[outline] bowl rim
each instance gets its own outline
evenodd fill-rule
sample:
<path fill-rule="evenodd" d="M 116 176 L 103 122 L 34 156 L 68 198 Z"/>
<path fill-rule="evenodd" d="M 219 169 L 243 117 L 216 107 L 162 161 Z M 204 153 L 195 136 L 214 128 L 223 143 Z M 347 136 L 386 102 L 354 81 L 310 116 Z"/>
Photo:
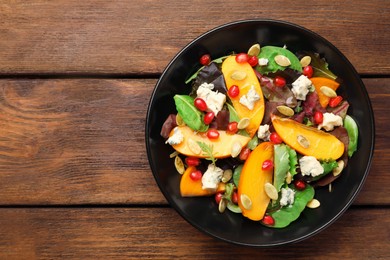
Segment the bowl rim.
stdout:
<path fill-rule="evenodd" d="M 317 33 L 300 25 L 286 21 L 274 19 L 243 19 L 222 24 L 206 31 L 189 42 L 178 52 L 174 56 L 169 62 L 164 69 L 155 85 L 149 100 L 146 117 L 145 128 L 145 141 L 149 165 L 155 180 L 160 190 L 169 204 L 180 216 L 197 229 L 211 237 L 233 244 L 242 246 L 262 248 L 268 248 L 278 246 L 282 246 L 299 242 L 309 238 L 319 233 L 328 227 L 344 214 L 347 209 L 351 206 L 364 185 L 370 170 L 374 153 L 375 145 L 375 116 L 373 112 L 371 101 L 366 88 L 359 74 L 351 63 L 341 51 L 325 38 Z M 168 192 L 163 186 L 152 161 L 150 140 L 148 135 L 150 127 L 150 123 L 149 119 L 152 113 L 151 109 L 159 86 L 170 68 L 179 58 L 185 52 L 202 39 L 221 30 L 226 30 L 228 27 L 251 23 L 270 24 L 287 26 L 292 28 L 312 35 L 322 41 L 348 65 L 361 86 L 368 109 L 372 118 L 372 122 L 370 125 L 372 134 L 370 142 L 371 148 L 369 152 L 369 156 L 365 171 L 357 187 L 353 193 L 350 200 L 345 204 L 339 212 L 323 225 L 316 229 L 309 232 L 303 236 L 293 239 L 267 244 L 257 244 L 234 241 L 215 234 L 207 230 L 195 222 L 190 220 L 186 213 L 180 209 L 173 200 Z"/>

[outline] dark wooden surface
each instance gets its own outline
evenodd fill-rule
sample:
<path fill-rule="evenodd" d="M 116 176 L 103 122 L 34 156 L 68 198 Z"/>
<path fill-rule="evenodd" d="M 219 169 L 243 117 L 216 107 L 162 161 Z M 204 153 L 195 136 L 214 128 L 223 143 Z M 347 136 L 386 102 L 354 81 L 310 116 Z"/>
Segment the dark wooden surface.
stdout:
<path fill-rule="evenodd" d="M 271 259 L 390 259 L 390 210 L 390 132 L 388 126 L 390 114 L 387 98 L 390 98 L 390 7 L 388 1 L 290 1 L 181 1 L 177 0 L 163 1 L 37 1 L 0 1 L 0 259 L 69 258 L 93 259 L 98 258 L 157 258 L 177 258 L 212 259 L 227 256 L 242 259 L 256 258 Z M 355 66 L 367 88 L 375 114 L 376 130 L 375 153 L 370 173 L 360 194 L 350 209 L 328 229 L 302 243 L 281 248 L 265 249 L 245 248 L 224 243 L 211 238 L 192 227 L 169 206 L 154 181 L 146 156 L 144 134 L 145 119 L 148 102 L 158 77 L 173 56 L 192 39 L 212 28 L 227 22 L 251 18 L 280 19 L 299 24 L 322 35 L 340 49 Z"/>

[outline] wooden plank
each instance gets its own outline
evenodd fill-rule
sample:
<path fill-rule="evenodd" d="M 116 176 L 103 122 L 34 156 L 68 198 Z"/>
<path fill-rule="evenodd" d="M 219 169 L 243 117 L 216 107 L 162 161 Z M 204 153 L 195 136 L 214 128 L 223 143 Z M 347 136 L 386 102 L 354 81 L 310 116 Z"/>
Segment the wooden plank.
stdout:
<path fill-rule="evenodd" d="M 0 86 L 0 205 L 85 204 L 167 204 L 158 188 L 149 168 L 145 149 L 144 128 L 147 107 L 151 93 L 156 81 L 139 79 L 129 80 L 77 79 L 48 79 L 44 80 L 18 79 L 8 80 L 2 79 Z M 390 78 L 364 79 L 371 98 L 376 118 L 376 149 L 371 171 L 355 204 L 390 205 L 390 197 L 386 196 L 390 182 L 388 171 L 390 167 L 390 132 L 387 127 L 390 117 L 387 101 L 390 95 Z"/>
<path fill-rule="evenodd" d="M 62 209 L 50 208 L 42 209 L 36 208 L 10 209 L 2 208 L 0 212 L 0 259 L 43 259 L 66 258 L 89 259 L 178 259 L 220 259 L 228 256 L 233 259 L 334 259 L 388 259 L 390 255 L 390 248 L 388 244 L 390 228 L 389 209 L 350 209 L 338 220 L 332 225 L 318 234 L 300 243 L 280 248 L 257 249 L 233 245 L 211 238 L 193 227 L 180 217 L 172 208 L 68 208 Z"/>
<path fill-rule="evenodd" d="M 238 20 L 259 18 L 278 19 L 299 24 L 321 35 L 330 41 L 344 53 L 362 74 L 390 74 L 388 63 L 389 54 L 386 50 L 390 49 L 390 12 L 387 0 L 325 1 L 316 1 L 309 4 L 302 0 L 292 2 L 280 0 L 265 0 L 261 2 L 246 0 L 207 1 L 203 0 L 189 1 L 153 1 L 135 0 L 105 1 L 99 0 L 87 1 L 69 0 L 49 1 L 36 0 L 32 1 L 3 1 L 0 5 L 0 74 L 26 74 L 79 73 L 138 74 L 161 73 L 172 57 L 183 47 L 201 34 L 219 25 Z"/>

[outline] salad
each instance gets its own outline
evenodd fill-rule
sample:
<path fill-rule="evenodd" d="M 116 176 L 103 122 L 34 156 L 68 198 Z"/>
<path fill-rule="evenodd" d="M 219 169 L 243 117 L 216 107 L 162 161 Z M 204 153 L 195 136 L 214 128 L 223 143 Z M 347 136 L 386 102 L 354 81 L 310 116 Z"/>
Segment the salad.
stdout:
<path fill-rule="evenodd" d="M 326 185 L 332 191 L 332 182 L 340 176 L 349 159 L 357 149 L 358 129 L 356 122 L 348 113 L 349 104 L 345 96 L 336 93 L 343 81 L 328 68 L 328 62 L 317 53 L 307 51 L 291 52 L 287 47 L 265 46 L 256 43 L 245 53 L 232 54 L 212 60 L 209 54 L 205 54 L 199 58 L 201 68 L 183 83 L 189 94 L 183 95 L 175 94 L 174 99 L 177 112 L 169 115 L 162 126 L 161 135 L 174 150 L 171 156 L 177 170 L 181 175 L 180 186 L 180 194 L 184 197 L 209 196 L 215 200 L 216 210 L 222 213 L 228 210 L 272 228 L 284 228 L 297 219 L 306 207 L 316 209 L 322 203 L 316 199 L 315 190 Z"/>

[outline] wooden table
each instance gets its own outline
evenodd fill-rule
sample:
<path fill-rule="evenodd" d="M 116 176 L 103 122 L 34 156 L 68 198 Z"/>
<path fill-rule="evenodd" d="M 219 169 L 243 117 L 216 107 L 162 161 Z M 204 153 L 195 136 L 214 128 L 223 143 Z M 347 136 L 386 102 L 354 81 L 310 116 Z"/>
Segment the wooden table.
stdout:
<path fill-rule="evenodd" d="M 334 0 L 298 1 L 266 0 L 262 1 L 236 0 L 212 1 L 199 0 L 189 1 L 172 0 L 162 1 L 134 0 L 130 1 L 74 0 L 42 1 L 44 0 L 0 2 L 0 259 L 69 258 L 119 258 L 185 258 L 206 259 L 226 257 L 238 259 L 258 258 L 329 259 L 390 259 L 390 253 L 390 192 L 390 132 L 388 126 L 390 119 L 389 101 L 390 95 L 390 6 L 388 0 L 374 0 L 338 1 Z M 174 55 L 191 40 L 210 29 L 225 23 L 248 18 L 262 18 L 279 19 L 299 24 L 325 37 L 343 52 L 359 72 L 368 90 L 375 114 L 376 126 L 376 144 L 372 167 L 363 189 L 354 203 L 338 221 L 321 233 L 301 243 L 280 248 L 260 249 L 230 245 L 207 236 L 183 220 L 168 204 L 158 188 L 150 170 L 145 149 L 144 131 L 146 111 L 150 96 L 160 74 Z"/>

